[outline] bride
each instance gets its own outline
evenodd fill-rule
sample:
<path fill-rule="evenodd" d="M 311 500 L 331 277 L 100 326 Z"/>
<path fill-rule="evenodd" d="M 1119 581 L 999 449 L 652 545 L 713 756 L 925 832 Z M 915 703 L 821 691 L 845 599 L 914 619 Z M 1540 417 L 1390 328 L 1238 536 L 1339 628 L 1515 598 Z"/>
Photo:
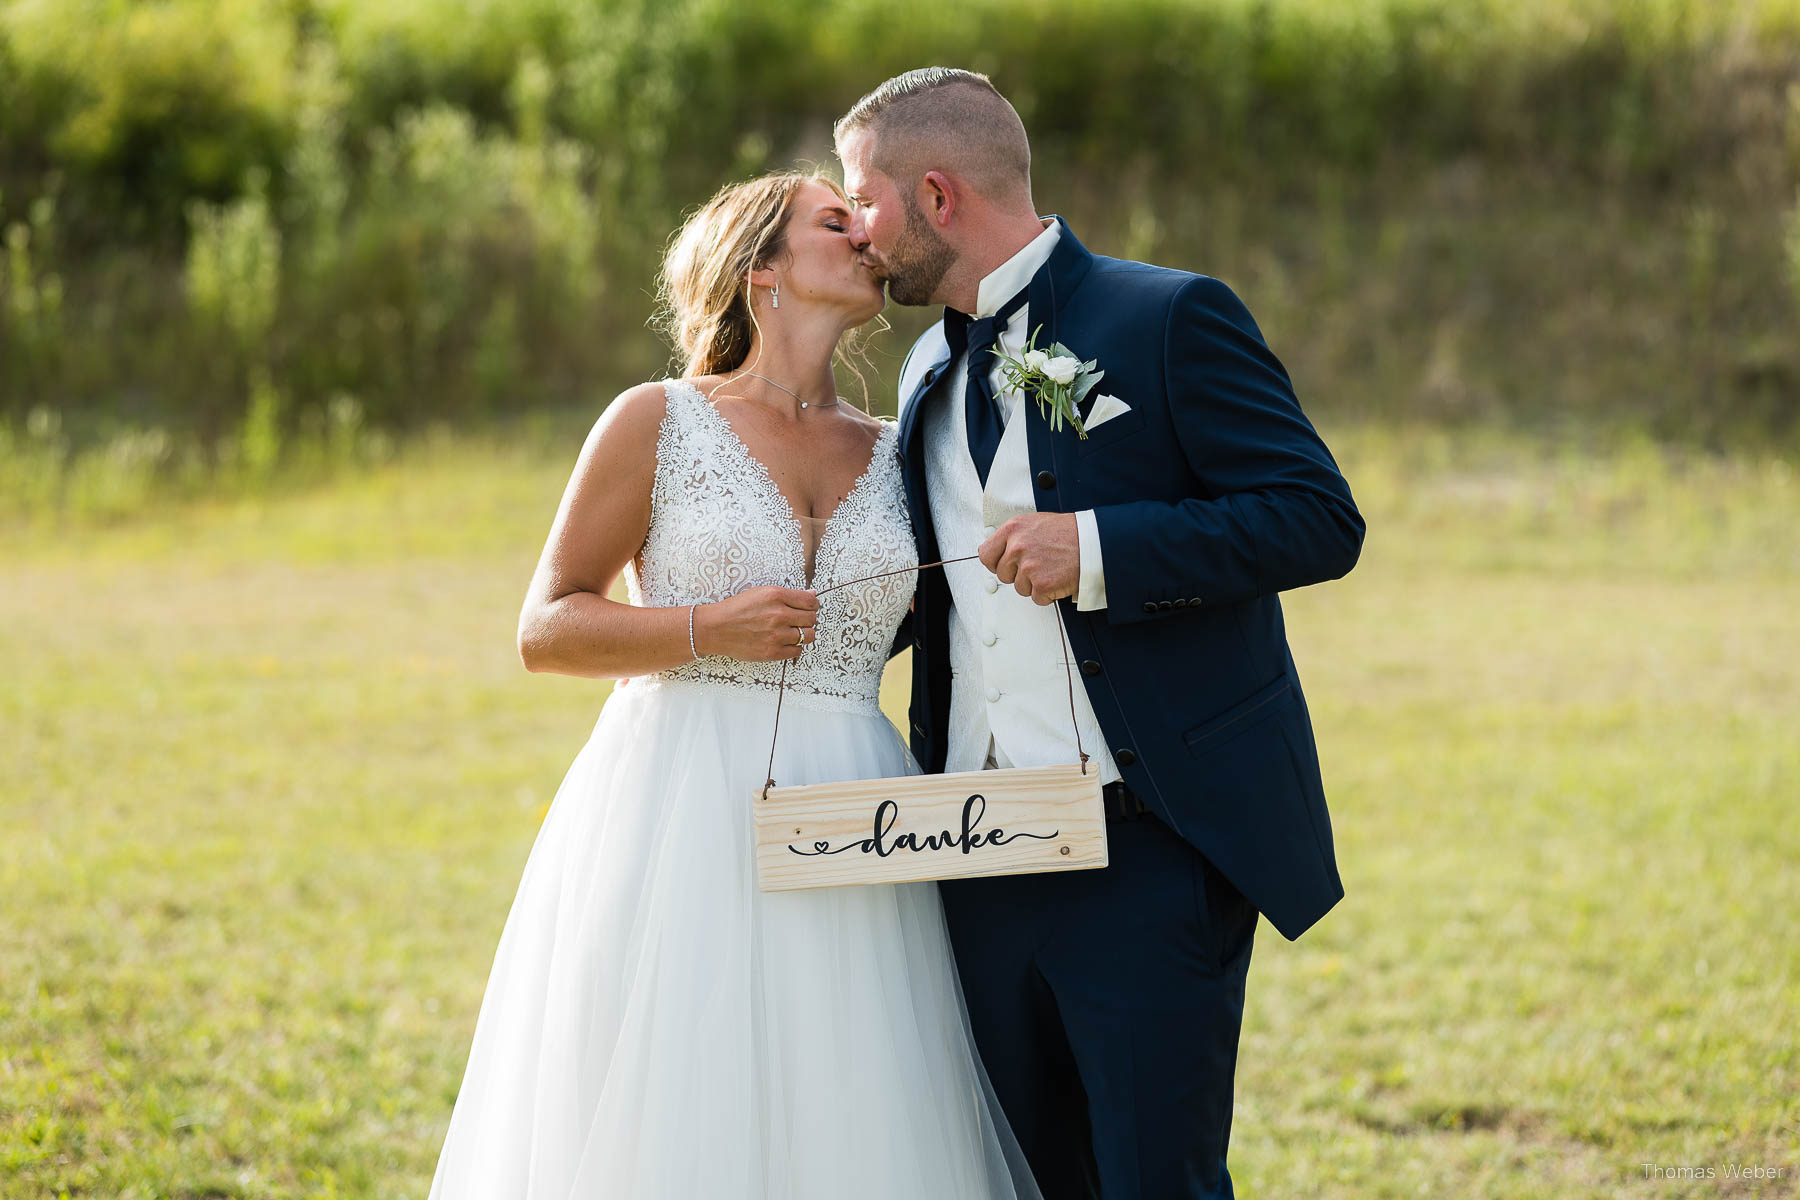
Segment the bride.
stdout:
<path fill-rule="evenodd" d="M 568 771 L 537 836 L 500 938 L 430 1200 L 697 1200 L 939 1200 L 1038 1196 L 973 1050 L 935 884 L 883 885 L 762 894 L 755 883 L 750 797 L 767 773 L 778 680 L 787 667 L 783 729 L 772 772 L 784 785 L 901 775 L 920 769 L 876 702 L 881 672 L 912 595 L 917 558 L 904 505 L 895 423 L 872 419 L 837 398 L 832 359 L 844 335 L 881 312 L 883 290 L 848 241 L 849 201 L 822 177 L 781 173 L 726 188 L 686 224 L 664 263 L 664 299 L 689 377 L 630 388 L 608 407 L 583 446 L 522 608 L 518 648 L 529 670 L 622 680 Z M 607 598 L 622 571 L 631 603 Z M 818 595 L 837 582 L 902 572 Z"/>

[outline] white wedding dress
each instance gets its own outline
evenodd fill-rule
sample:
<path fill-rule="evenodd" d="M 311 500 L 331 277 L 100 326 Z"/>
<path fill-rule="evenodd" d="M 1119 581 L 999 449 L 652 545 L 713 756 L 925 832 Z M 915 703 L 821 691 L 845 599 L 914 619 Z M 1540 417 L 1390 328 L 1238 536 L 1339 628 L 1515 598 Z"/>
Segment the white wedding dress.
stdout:
<path fill-rule="evenodd" d="M 749 663 L 713 656 L 616 688 L 547 811 L 502 931 L 430 1200 L 1010 1200 L 1038 1195 L 975 1056 L 935 884 L 882 885 L 763 894 L 756 888 L 750 798 L 767 774 L 780 663 Z M 789 504 L 723 416 L 692 385 L 672 380 L 659 439 L 651 521 L 639 568 L 626 573 L 633 604 L 683 607 L 763 585 L 816 587 L 917 565 L 901 484 L 896 425 L 885 423 L 867 470 L 827 522 L 812 553 Z M 784 785 L 917 773 L 918 765 L 876 703 L 880 675 L 917 577 L 910 571 L 822 595 L 815 640 L 789 668 L 773 776 Z"/>

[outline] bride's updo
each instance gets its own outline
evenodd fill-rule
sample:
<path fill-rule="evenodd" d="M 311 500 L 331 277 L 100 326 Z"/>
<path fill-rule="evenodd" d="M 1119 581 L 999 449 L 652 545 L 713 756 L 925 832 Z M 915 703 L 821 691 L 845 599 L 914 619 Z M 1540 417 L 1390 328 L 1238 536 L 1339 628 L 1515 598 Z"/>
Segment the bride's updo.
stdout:
<path fill-rule="evenodd" d="M 661 324 L 686 362 L 685 373 L 690 376 L 715 374 L 742 366 L 748 354 L 755 328 L 747 294 L 747 274 L 780 258 L 786 250 L 786 226 L 794 198 L 808 183 L 821 182 L 843 197 L 841 188 L 827 176 L 798 172 L 780 172 L 726 186 L 693 215 L 677 233 L 664 260 L 660 282 Z"/>

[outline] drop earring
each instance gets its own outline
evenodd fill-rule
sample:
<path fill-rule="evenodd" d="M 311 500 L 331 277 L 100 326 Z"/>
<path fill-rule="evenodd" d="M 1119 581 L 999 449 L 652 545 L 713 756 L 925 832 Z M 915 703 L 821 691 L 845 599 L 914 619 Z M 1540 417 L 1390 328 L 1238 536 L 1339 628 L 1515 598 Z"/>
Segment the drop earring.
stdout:
<path fill-rule="evenodd" d="M 779 283 L 772 286 L 772 293 L 771 297 L 773 309 L 779 309 Z"/>

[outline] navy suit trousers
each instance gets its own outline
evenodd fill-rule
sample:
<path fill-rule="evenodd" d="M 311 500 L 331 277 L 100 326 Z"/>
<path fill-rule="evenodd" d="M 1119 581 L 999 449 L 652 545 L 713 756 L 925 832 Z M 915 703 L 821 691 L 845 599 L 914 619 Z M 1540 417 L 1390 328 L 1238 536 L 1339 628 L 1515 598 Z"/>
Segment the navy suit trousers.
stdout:
<path fill-rule="evenodd" d="M 976 1040 L 991 1082 L 1047 1200 L 1212 1200 L 1234 1196 L 1226 1164 L 1239 1033 L 1257 911 L 1202 855 L 1154 816 L 1108 824 L 1109 866 L 1103 869 L 942 881 L 940 890 Z"/>

